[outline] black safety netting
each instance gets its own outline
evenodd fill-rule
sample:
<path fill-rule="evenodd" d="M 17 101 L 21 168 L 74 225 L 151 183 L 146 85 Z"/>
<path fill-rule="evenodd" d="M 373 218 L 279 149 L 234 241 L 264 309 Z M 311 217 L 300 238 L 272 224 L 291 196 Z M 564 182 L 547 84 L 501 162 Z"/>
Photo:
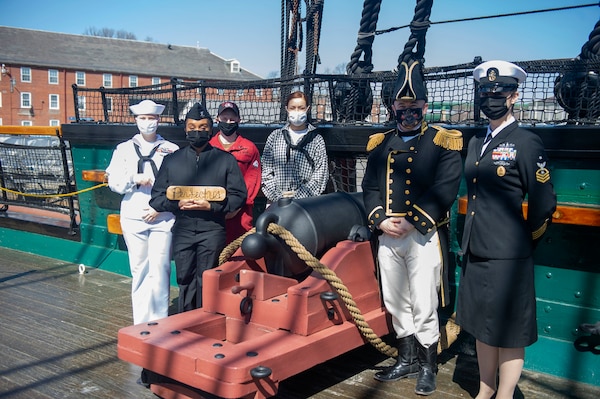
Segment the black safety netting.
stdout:
<path fill-rule="evenodd" d="M 299 89 L 308 93 L 312 103 L 311 120 L 313 124 L 338 124 L 345 125 L 368 124 L 382 124 L 388 121 L 390 97 L 397 75 L 392 71 L 345 75 L 299 75 L 292 78 L 239 82 L 185 82 L 175 79 L 159 85 L 115 89 L 74 87 L 76 122 L 108 123 L 127 124 L 135 121 L 128 107 L 144 99 L 151 99 L 166 106 L 162 119 L 163 123 L 180 124 L 191 106 L 197 102 L 202 103 L 212 115 L 216 116 L 218 105 L 224 101 L 235 101 L 241 109 L 242 124 L 279 124 L 286 120 L 284 104 L 288 94 Z M 515 107 L 515 115 L 524 125 L 591 124 L 597 124 L 600 115 L 599 80 L 600 62 L 570 59 L 515 62 L 528 73 L 526 81 L 519 87 L 519 100 Z M 429 122 L 456 126 L 485 124 L 485 118 L 479 111 L 472 73 L 478 62 L 453 66 L 425 68 L 429 100 L 429 110 L 426 117 Z"/>

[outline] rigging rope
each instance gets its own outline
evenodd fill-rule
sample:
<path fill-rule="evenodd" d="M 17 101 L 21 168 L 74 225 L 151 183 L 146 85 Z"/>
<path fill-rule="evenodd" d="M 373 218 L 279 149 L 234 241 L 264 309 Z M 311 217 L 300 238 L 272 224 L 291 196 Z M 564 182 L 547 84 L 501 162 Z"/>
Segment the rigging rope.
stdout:
<path fill-rule="evenodd" d="M 319 47 L 324 0 L 311 0 L 305 0 L 307 3 L 306 19 L 307 27 L 307 34 L 306 57 L 305 73 L 312 74 L 316 73 L 317 65 L 320 64 Z"/>
<path fill-rule="evenodd" d="M 431 25 L 443 24 L 460 22 L 464 22 L 488 19 L 495 18 L 507 17 L 539 13 L 548 12 L 560 11 L 581 8 L 588 7 L 592 7 L 600 6 L 600 2 L 595 3 L 580 5 L 555 8 L 520 12 L 492 15 L 488 16 L 474 17 L 464 18 L 452 20 L 447 20 L 435 22 L 430 22 Z M 411 24 L 401 26 L 389 28 L 384 30 L 378 30 L 373 33 L 376 35 L 378 35 L 391 32 L 409 27 Z"/>
<path fill-rule="evenodd" d="M 590 71 L 585 68 L 582 70 L 573 70 L 563 73 L 557 77 L 555 81 L 554 92 L 556 99 L 560 106 L 567 111 L 569 119 L 582 119 L 586 118 L 593 120 L 600 116 L 600 81 L 598 77 L 599 70 Z M 595 25 L 586 42 L 582 47 L 581 52 L 576 59 L 583 63 L 590 62 L 594 62 L 600 60 L 600 19 Z"/>
<path fill-rule="evenodd" d="M 415 60 L 424 64 L 424 57 L 426 41 L 425 39 L 427 31 L 430 25 L 429 17 L 430 17 L 433 0 L 417 0 L 413 19 L 410 25 L 411 33 L 402 53 L 398 59 L 398 68 L 403 61 L 410 65 L 410 60 Z"/>
<path fill-rule="evenodd" d="M 595 25 L 593 29 L 588 38 L 588 40 L 582 47 L 580 55 L 580 58 L 584 60 L 597 60 L 600 56 L 600 19 Z"/>
<path fill-rule="evenodd" d="M 346 69 L 348 74 L 361 73 L 369 73 L 373 70 L 372 57 L 372 46 L 374 39 L 373 33 L 375 32 L 382 0 L 365 0 L 363 4 L 363 8 L 357 40 L 357 44 Z M 362 63 L 360 60 L 361 55 L 365 55 Z"/>
<path fill-rule="evenodd" d="M 287 0 L 285 15 L 286 33 L 285 42 L 282 44 L 284 48 L 285 59 L 281 74 L 283 78 L 292 76 L 296 74 L 298 53 L 302 50 L 302 28 L 300 12 L 300 0 Z"/>

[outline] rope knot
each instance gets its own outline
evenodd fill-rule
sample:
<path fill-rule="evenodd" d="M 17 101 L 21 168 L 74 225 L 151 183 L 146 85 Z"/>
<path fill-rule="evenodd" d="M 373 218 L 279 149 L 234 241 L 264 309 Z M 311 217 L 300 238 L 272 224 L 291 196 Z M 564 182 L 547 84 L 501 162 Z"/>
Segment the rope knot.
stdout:
<path fill-rule="evenodd" d="M 416 33 L 421 33 L 425 31 L 427 31 L 431 24 L 429 20 L 425 20 L 423 21 L 412 21 L 410 24 L 410 28 L 411 32 Z"/>

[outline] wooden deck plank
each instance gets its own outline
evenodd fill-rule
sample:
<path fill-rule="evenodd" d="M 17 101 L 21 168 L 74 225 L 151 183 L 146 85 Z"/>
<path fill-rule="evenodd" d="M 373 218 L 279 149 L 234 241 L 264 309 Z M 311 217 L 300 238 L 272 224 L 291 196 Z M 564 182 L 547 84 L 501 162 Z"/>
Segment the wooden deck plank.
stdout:
<path fill-rule="evenodd" d="M 130 279 L 123 276 L 91 268 L 81 276 L 76 265 L 3 248 L 0 264 L 0 398 L 112 398 L 134 399 L 157 398 L 151 391 L 137 384 L 140 368 L 118 359 L 116 353 L 117 330 L 131 324 Z M 374 380 L 373 373 L 392 362 L 373 348 L 367 345 L 307 370 L 280 383 L 277 399 L 364 399 L 373 398 L 392 399 L 417 397 L 414 393 L 414 379 L 385 384 Z M 477 365 L 471 341 L 468 336 L 460 339 L 450 350 L 444 352 L 438 375 L 438 389 L 430 398 L 467 398 L 475 396 L 478 382 Z M 555 398 L 594 399 L 600 396 L 600 387 L 581 384 L 541 374 L 525 371 L 519 384 L 519 390 L 515 398 L 551 399 Z M 175 303 L 177 294 L 174 288 L 172 295 Z M 389 343 L 390 337 L 383 337 Z"/>

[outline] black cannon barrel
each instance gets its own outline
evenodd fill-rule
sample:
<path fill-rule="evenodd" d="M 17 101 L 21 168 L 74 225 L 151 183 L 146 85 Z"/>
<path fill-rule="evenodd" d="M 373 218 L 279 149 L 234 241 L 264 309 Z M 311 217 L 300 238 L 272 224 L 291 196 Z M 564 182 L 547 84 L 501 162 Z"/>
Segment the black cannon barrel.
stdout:
<path fill-rule="evenodd" d="M 283 198 L 271 205 L 257 221 L 257 232 L 263 228 L 261 218 L 268 220 L 273 220 L 273 214 L 276 215 L 277 224 L 284 227 L 294 235 L 310 253 L 316 256 L 320 256 L 340 241 L 347 239 L 352 227 L 356 225 L 367 225 L 366 217 L 361 193 L 353 193 L 338 192 L 309 198 L 299 199 Z"/>
<path fill-rule="evenodd" d="M 316 197 L 301 199 L 283 198 L 270 206 L 259 217 L 256 222 L 256 233 L 247 237 L 242 244 L 242 250 L 246 256 L 256 259 L 264 256 L 268 272 L 288 276 L 307 276 L 307 266 L 281 238 L 271 236 L 267 231 L 269 224 L 274 223 L 286 228 L 314 257 L 320 257 L 329 249 L 348 237 L 355 226 L 366 226 L 366 216 L 362 199 L 362 193 L 353 193 L 337 192 Z"/>

